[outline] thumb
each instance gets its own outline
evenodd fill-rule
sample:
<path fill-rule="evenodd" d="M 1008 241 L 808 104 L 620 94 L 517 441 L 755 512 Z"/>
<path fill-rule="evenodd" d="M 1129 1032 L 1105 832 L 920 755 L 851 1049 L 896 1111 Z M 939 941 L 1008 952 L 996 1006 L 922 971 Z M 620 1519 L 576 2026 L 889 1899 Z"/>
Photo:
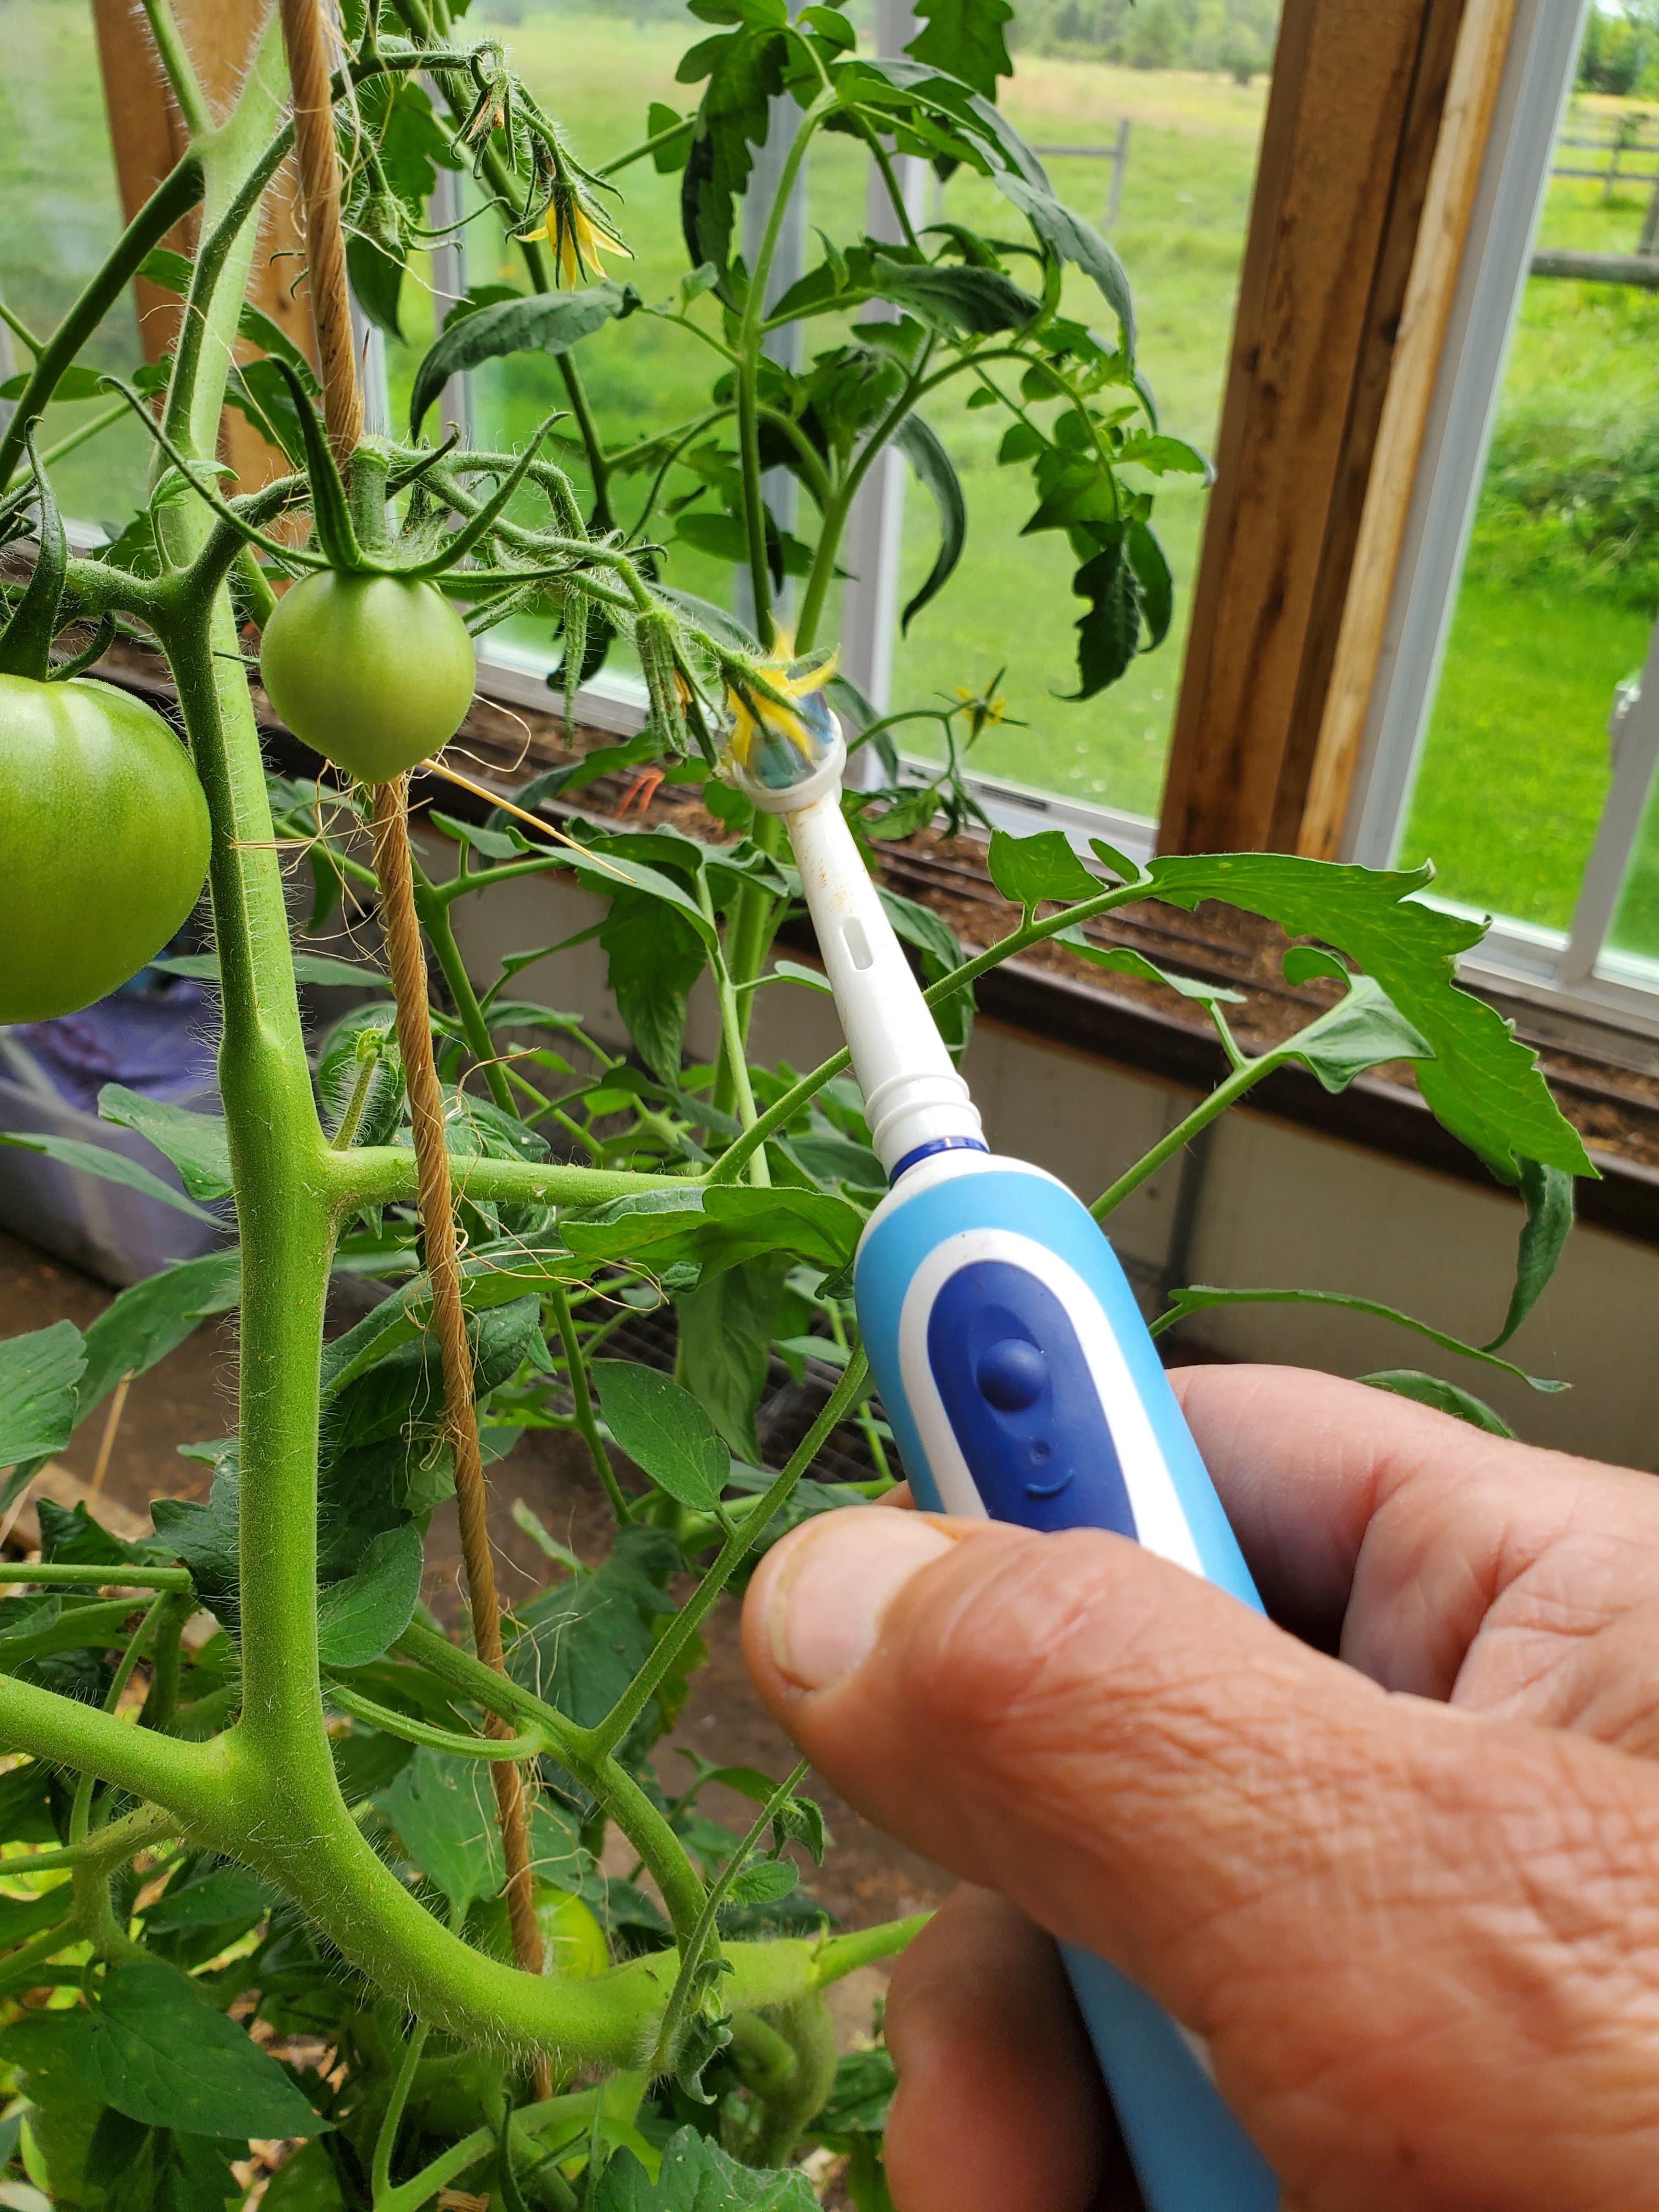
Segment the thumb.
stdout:
<path fill-rule="evenodd" d="M 1211 2043 L 1219 2083 L 1285 2179 L 1367 2139 L 1387 2163 L 1448 2104 L 1449 2068 L 1462 2071 L 1455 2122 L 1460 2141 L 1515 2125 L 1467 2080 L 1472 2045 L 1490 2081 L 1522 2078 L 1589 2030 L 1627 1933 L 1618 1869 L 1601 1863 L 1594 1834 L 1638 1817 L 1636 1765 L 1591 1742 L 1476 1719 L 1381 1688 L 1181 1570 L 1113 1535 L 1087 1529 L 1044 1535 L 983 1523 L 857 1509 L 815 1519 L 774 1549 L 753 1579 L 744 1613 L 745 1650 L 759 1689 L 815 1765 L 861 1812 L 962 1877 L 1003 1892 L 1051 1934 L 1106 1956 Z M 1545 1962 L 1537 1947 L 1552 1917 L 1538 1884 L 1559 1891 L 1562 1920 L 1542 1948 L 1559 1947 L 1569 1923 L 1585 1948 Z"/>

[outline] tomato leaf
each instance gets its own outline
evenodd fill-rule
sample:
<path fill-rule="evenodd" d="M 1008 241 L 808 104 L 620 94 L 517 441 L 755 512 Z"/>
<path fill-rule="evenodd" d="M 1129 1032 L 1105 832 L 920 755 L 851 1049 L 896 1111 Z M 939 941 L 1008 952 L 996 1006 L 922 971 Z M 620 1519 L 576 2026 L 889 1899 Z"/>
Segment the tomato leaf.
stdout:
<path fill-rule="evenodd" d="M 679 1073 L 689 996 L 704 966 L 704 946 L 674 903 L 636 892 L 614 896 L 599 936 L 608 959 L 607 980 L 628 1031 L 648 1070 L 664 1082 L 676 1081 Z"/>
<path fill-rule="evenodd" d="M 808 2181 L 801 2172 L 766 2171 L 738 2165 L 715 2143 L 686 2126 L 669 2140 L 654 2183 L 631 2149 L 620 2148 L 609 2161 L 592 2197 L 592 2212 L 816 2212 L 817 2201 Z"/>
<path fill-rule="evenodd" d="M 1526 1215 L 1519 1237 L 1516 1280 L 1503 1327 L 1484 1348 L 1494 1352 L 1510 1340 L 1529 1314 L 1549 1281 L 1573 1224 L 1575 1206 L 1573 1177 L 1562 1170 L 1523 1158 L 1519 1162 L 1521 1190 Z"/>
<path fill-rule="evenodd" d="M 1087 611 L 1077 622 L 1079 690 L 1066 696 L 1078 702 L 1091 698 L 1121 678 L 1139 648 L 1142 617 L 1138 576 L 1127 552 L 1126 525 L 1096 522 L 1090 532 L 1099 548 L 1077 568 L 1072 587 L 1074 595 L 1089 602 Z M 1046 501 L 1027 529 L 1041 526 L 1051 503 Z"/>
<path fill-rule="evenodd" d="M 706 77 L 708 81 L 696 115 L 681 182 L 681 225 L 691 267 L 708 264 L 717 273 L 719 290 L 729 306 L 735 304 L 729 267 L 736 206 L 747 185 L 754 166 L 753 151 L 764 143 L 769 125 L 771 100 L 782 91 L 787 52 L 787 11 L 782 6 L 735 12 L 723 18 L 738 27 L 693 46 L 683 58 L 677 71 L 678 82 L 692 84 Z"/>
<path fill-rule="evenodd" d="M 633 285 L 605 281 L 577 291 L 518 295 L 479 308 L 447 325 L 418 365 L 411 392 L 410 410 L 410 435 L 417 434 L 422 419 L 451 378 L 486 361 L 517 352 L 538 351 L 556 356 L 565 353 L 611 319 L 625 318 L 642 303 Z"/>
<path fill-rule="evenodd" d="M 1207 476 L 1207 465 L 1202 455 L 1185 442 L 1167 434 L 1139 432 L 1127 438 L 1115 454 L 1118 465 L 1134 463 L 1158 475 L 1174 473 Z"/>
<path fill-rule="evenodd" d="M 107 1084 L 99 1091 L 98 1111 L 101 1119 L 132 1130 L 156 1146 L 178 1170 L 187 1194 L 195 1200 L 210 1201 L 228 1195 L 233 1188 L 226 1125 L 222 1116 L 193 1111 L 165 1101 L 143 1097 L 118 1084 Z"/>
<path fill-rule="evenodd" d="M 1297 1060 L 1310 1071 L 1327 1091 L 1336 1094 L 1368 1068 L 1401 1059 L 1422 1062 L 1431 1054 L 1426 1041 L 1393 1004 L 1373 976 L 1352 976 L 1348 991 L 1338 1004 L 1273 1050 L 1276 1058 Z"/>
<path fill-rule="evenodd" d="M 419 1595 L 423 1552 L 419 1530 L 407 1522 L 372 1537 L 356 1571 L 349 1577 L 320 1590 L 318 1603 L 319 1655 L 323 1665 L 342 1668 L 363 1666 L 386 1650 L 408 1626 Z"/>
<path fill-rule="evenodd" d="M 1025 216 L 1036 236 L 1058 258 L 1079 267 L 1092 280 L 1118 319 L 1125 360 L 1133 362 L 1136 342 L 1135 317 L 1127 276 L 1115 252 L 1095 227 L 1060 203 L 1051 192 L 1036 187 L 1023 176 L 1000 170 L 994 179 L 999 190 Z"/>
<path fill-rule="evenodd" d="M 188 1977 L 156 1960 L 118 1966 L 103 1980 L 95 2002 L 71 2018 L 80 2022 L 73 2045 L 76 2070 L 106 2103 L 144 2124 L 234 2139 L 316 2135 L 331 2124 L 317 2116 L 291 2075 L 236 2025 L 208 2004 Z"/>
<path fill-rule="evenodd" d="M 204 1223 L 219 1227 L 218 1218 L 137 1162 L 103 1145 L 46 1134 L 19 1134 L 0 1132 L 0 1143 L 42 1154 L 69 1168 L 121 1185 Z"/>
<path fill-rule="evenodd" d="M 391 989 L 389 976 L 370 966 L 325 955 L 296 951 L 292 957 L 295 982 L 331 988 L 372 988 Z M 161 957 L 149 963 L 157 971 L 216 985 L 220 978 L 216 953 Z"/>
<path fill-rule="evenodd" d="M 84 1419 L 122 1376 L 144 1373 L 187 1338 L 204 1318 L 234 1308 L 240 1295 L 240 1255 L 234 1247 L 163 1269 L 121 1291 L 85 1331 L 86 1367 L 76 1393 L 76 1420 Z"/>
<path fill-rule="evenodd" d="M 1337 947 L 1377 980 L 1398 1011 L 1429 1042 L 1436 1057 L 1418 1069 L 1418 1085 L 1433 1113 L 1453 1134 L 1486 1160 L 1502 1181 L 1515 1182 L 1523 1158 L 1577 1175 L 1596 1174 L 1577 1132 L 1559 1111 L 1537 1068 L 1535 1054 L 1516 1041 L 1511 1023 L 1455 985 L 1454 959 L 1481 939 L 1483 925 L 1438 911 L 1412 896 L 1431 880 L 1431 869 L 1386 872 L 1279 854 L 1160 857 L 1151 864 L 1146 894 L 1188 909 L 1214 897 L 1275 921 L 1291 935 L 1314 937 Z"/>
<path fill-rule="evenodd" d="M 1103 888 L 1077 854 L 1062 830 L 1049 830 L 1019 837 L 1000 830 L 993 830 L 986 862 L 994 886 L 1008 901 L 1028 909 L 1045 901 L 1072 902 L 1095 896 Z"/>
<path fill-rule="evenodd" d="M 806 1263 L 836 1273 L 849 1264 L 864 1223 L 858 1210 L 842 1198 L 803 1188 L 732 1186 L 650 1191 L 564 1218 L 562 1224 L 570 1249 L 589 1261 L 623 1260 L 654 1271 L 681 1261 L 699 1264 L 706 1280 L 728 1267 L 782 1250 Z"/>
<path fill-rule="evenodd" d="M 443 1894 L 457 1915 L 462 1917 L 477 1899 L 496 1895 L 505 1878 L 495 1803 L 485 1762 L 422 1746 L 378 1799 L 409 1858 Z"/>
<path fill-rule="evenodd" d="M 41 1330 L 0 1340 L 0 1468 L 31 1462 L 64 1448 L 74 1425 L 76 1387 L 87 1363 L 82 1333 L 69 1320 L 62 1320 Z"/>
<path fill-rule="evenodd" d="M 591 1370 L 605 1418 L 617 1444 L 657 1486 L 680 1503 L 705 1512 L 714 1509 L 729 1474 L 731 1455 L 707 1412 L 690 1393 L 666 1376 L 635 1362 L 605 1359 L 592 1361 Z"/>
<path fill-rule="evenodd" d="M 906 633 L 912 620 L 945 586 L 959 562 L 964 544 L 967 525 L 966 505 L 955 467 L 938 435 L 921 416 L 914 412 L 905 417 L 896 435 L 896 441 L 909 459 L 916 476 L 933 497 L 939 514 L 941 533 L 939 549 L 929 573 L 902 610 L 900 630 Z"/>
<path fill-rule="evenodd" d="M 1170 1293 L 1170 1305 L 1152 1323 L 1151 1333 L 1157 1337 L 1196 1312 L 1249 1304 L 1316 1304 L 1362 1313 L 1390 1322 L 1424 1337 L 1441 1348 L 1516 1377 L 1540 1394 L 1557 1394 L 1571 1387 L 1564 1382 L 1535 1377 L 1486 1349 L 1468 1344 L 1390 1306 L 1356 1296 L 1301 1289 L 1218 1288 L 1200 1285 L 1176 1289 Z"/>
<path fill-rule="evenodd" d="M 876 297 L 907 307 L 933 329 L 973 336 L 987 336 L 1025 325 L 1040 312 L 1040 302 L 1000 270 L 952 264 L 917 264 L 878 252 L 872 257 L 867 287 Z"/>
<path fill-rule="evenodd" d="M 668 1585 L 683 1564 L 679 1548 L 664 1530 L 631 1526 L 620 1531 L 602 1565 L 553 1585 L 516 1609 L 512 1624 L 517 1633 L 507 1656 L 511 1674 L 581 1726 L 594 1726 L 612 1709 L 653 1648 L 659 1622 L 676 1608 Z M 624 1740 L 624 1753 L 631 1759 L 647 1748 L 684 1700 L 684 1675 L 671 1678 Z M 687 1655 L 687 1667 L 696 1664 L 700 1648 Z"/>
<path fill-rule="evenodd" d="M 996 100 L 999 79 L 1014 74 L 1004 28 L 1015 14 L 1010 0 L 920 0 L 915 11 L 924 25 L 904 49 L 915 60 L 948 72 L 969 85 L 988 101 Z"/>
<path fill-rule="evenodd" d="M 1152 651 L 1162 643 L 1168 633 L 1173 614 L 1174 580 L 1160 543 L 1147 523 L 1134 520 L 1127 525 L 1125 541 L 1126 553 L 1138 586 L 1141 616 L 1147 632 L 1140 650 Z"/>
<path fill-rule="evenodd" d="M 1160 967 L 1129 947 L 1097 945 L 1085 939 L 1079 927 L 1060 931 L 1054 940 L 1076 951 L 1099 967 L 1159 983 L 1184 998 L 1208 1007 L 1245 1002 L 1245 994 L 1225 987 L 1211 985 Z"/>
<path fill-rule="evenodd" d="M 1513 1440 L 1516 1432 L 1498 1413 L 1474 1395 L 1456 1385 L 1421 1370 L 1405 1369 L 1376 1372 L 1356 1378 L 1365 1385 L 1411 1400 L 1447 1413 L 1490 1434 Z"/>

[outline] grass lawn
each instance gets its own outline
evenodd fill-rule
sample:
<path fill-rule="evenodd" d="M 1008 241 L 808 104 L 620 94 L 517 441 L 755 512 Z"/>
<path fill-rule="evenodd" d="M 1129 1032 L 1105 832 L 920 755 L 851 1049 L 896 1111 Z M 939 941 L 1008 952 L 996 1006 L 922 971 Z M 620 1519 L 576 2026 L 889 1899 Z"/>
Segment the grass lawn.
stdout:
<path fill-rule="evenodd" d="M 1529 579 L 1512 545 L 1480 523 L 1459 599 L 1400 856 L 1409 862 L 1432 856 L 1447 896 L 1548 927 L 1566 927 L 1609 779 L 1606 727 L 1616 684 L 1643 665 L 1654 609 L 1567 574 Z M 1535 278 L 1528 282 L 1504 378 L 1498 427 L 1563 426 L 1593 450 L 1599 438 L 1617 451 L 1624 424 L 1659 415 L 1659 295 L 1630 289 Z M 1647 188 L 1632 186 L 1604 201 L 1600 184 L 1560 179 L 1552 185 L 1540 243 L 1595 251 L 1632 251 L 1638 232 Z M 1649 895 L 1644 950 L 1659 951 L 1659 901 Z"/>

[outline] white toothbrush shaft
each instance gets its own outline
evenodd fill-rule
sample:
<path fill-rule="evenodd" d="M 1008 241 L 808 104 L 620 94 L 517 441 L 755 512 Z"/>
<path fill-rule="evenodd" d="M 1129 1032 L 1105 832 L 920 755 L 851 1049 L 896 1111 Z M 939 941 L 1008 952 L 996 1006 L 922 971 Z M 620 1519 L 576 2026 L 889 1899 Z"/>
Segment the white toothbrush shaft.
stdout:
<path fill-rule="evenodd" d="M 838 782 L 799 809 L 783 815 L 861 1091 L 876 1152 L 889 1171 L 918 1147 L 949 1139 L 982 1141 L 980 1117 L 954 1067 L 841 811 Z"/>

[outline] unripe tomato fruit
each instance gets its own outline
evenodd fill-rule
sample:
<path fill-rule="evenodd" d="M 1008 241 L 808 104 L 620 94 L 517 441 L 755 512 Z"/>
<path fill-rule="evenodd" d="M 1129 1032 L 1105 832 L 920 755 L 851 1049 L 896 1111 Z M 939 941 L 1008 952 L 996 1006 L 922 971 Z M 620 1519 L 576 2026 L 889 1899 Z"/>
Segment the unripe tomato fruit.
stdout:
<path fill-rule="evenodd" d="M 0 1024 L 39 1020 L 82 1009 L 127 981 L 174 936 L 201 895 L 210 858 L 210 832 L 206 800 L 185 746 L 157 714 L 126 693 L 96 681 L 40 682 L 12 674 L 0 677 Z"/>
<path fill-rule="evenodd" d="M 610 1962 L 606 1938 L 595 1916 L 580 1898 L 560 1890 L 537 1878 L 535 1909 L 544 1947 L 544 1972 L 567 1979 L 587 1979 L 605 1971 Z M 474 1905 L 467 1918 L 468 1937 L 503 1960 L 511 1961 L 514 1954 L 509 1917 L 504 1896 Z"/>
<path fill-rule="evenodd" d="M 370 785 L 391 781 L 444 746 L 459 729 L 472 698 L 477 669 L 472 642 L 455 608 L 428 581 L 326 571 L 307 575 L 282 597 L 264 630 L 260 676 L 272 705 L 295 737 L 356 779 Z"/>

